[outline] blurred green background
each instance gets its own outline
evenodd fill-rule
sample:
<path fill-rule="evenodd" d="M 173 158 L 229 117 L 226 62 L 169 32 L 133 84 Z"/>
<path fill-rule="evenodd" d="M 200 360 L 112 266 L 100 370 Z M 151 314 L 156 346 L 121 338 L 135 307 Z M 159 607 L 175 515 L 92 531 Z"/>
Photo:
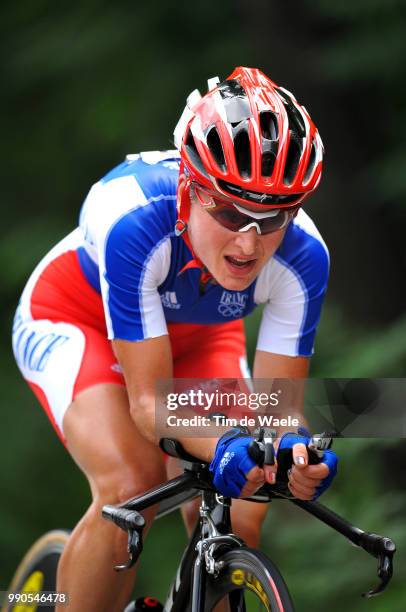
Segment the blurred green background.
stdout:
<path fill-rule="evenodd" d="M 1 331 L 1 415 L 0 589 L 4 589 L 18 561 L 28 545 L 44 531 L 56 527 L 73 528 L 89 503 L 89 493 L 84 479 L 56 437 L 48 421 L 18 373 L 10 350 L 11 319 L 22 288 L 34 265 L 56 241 L 76 226 L 80 205 L 92 183 L 132 151 L 172 148 L 172 131 L 189 92 L 196 87 L 204 91 L 206 77 L 228 75 L 236 65 L 256 66 L 291 91 L 306 105 L 319 128 L 326 148 L 325 172 L 321 186 L 307 206 L 331 251 L 331 278 L 312 365 L 312 376 L 345 377 L 403 377 L 406 365 L 405 262 L 406 181 L 405 177 L 406 87 L 404 76 L 406 0 L 347 0 L 337 3 L 321 0 L 286 1 L 258 0 L 208 0 L 204 3 L 84 0 L 80 3 L 20 0 L 3 2 L 0 11 L 1 83 L 3 176 L 1 182 L 2 217 L 0 259 L 2 304 Z M 263 547 L 281 567 L 300 611 L 344 610 L 401 612 L 406 610 L 405 442 L 397 440 L 337 440 L 342 459 L 336 486 L 324 496 L 324 502 L 367 531 L 377 531 L 394 538 L 398 546 L 393 584 L 383 597 L 367 602 L 358 595 L 375 581 L 375 562 L 318 522 L 281 502 L 272 504 L 263 534 Z M 186 539 L 178 513 L 157 522 L 148 539 L 136 592 L 163 597 Z M 251 355 L 259 315 L 247 322 Z"/>

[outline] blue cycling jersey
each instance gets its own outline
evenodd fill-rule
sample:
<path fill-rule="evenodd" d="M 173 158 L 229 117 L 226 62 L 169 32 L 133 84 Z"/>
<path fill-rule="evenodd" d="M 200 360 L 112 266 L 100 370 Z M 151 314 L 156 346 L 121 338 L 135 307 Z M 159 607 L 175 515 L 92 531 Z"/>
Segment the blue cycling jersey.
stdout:
<path fill-rule="evenodd" d="M 246 317 L 259 304 L 265 304 L 257 347 L 262 350 L 294 356 L 312 354 L 315 335 L 327 282 L 329 262 L 327 249 L 313 222 L 302 209 L 289 226 L 280 246 L 252 284 L 245 291 L 231 291 L 211 282 L 202 294 L 200 287 L 200 269 L 189 269 L 180 273 L 192 256 L 182 237 L 175 236 L 174 229 L 176 214 L 176 191 L 180 159 L 176 151 L 132 154 L 92 187 L 82 207 L 79 228 L 75 233 L 75 243 L 82 269 L 89 283 L 102 295 L 109 337 L 135 341 L 167 334 L 166 322 L 214 324 Z"/>

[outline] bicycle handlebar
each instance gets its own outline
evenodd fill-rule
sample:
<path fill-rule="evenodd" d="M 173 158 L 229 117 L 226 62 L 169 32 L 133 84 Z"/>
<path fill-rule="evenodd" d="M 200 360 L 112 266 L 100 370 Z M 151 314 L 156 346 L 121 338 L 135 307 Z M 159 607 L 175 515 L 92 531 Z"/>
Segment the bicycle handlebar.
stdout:
<path fill-rule="evenodd" d="M 287 499 L 308 512 L 343 535 L 355 545 L 362 548 L 367 552 L 378 559 L 378 574 L 379 582 L 377 586 L 362 595 L 368 598 L 375 596 L 383 591 L 393 576 L 393 556 L 396 550 L 394 542 L 389 538 L 373 533 L 365 532 L 351 524 L 341 517 L 318 502 L 303 501 L 292 497 L 287 486 L 288 481 L 287 470 L 291 467 L 293 459 L 291 449 L 286 449 L 282 457 L 278 456 L 278 466 L 277 481 L 275 485 L 264 485 L 259 492 L 269 490 L 271 497 L 282 497 Z M 274 465 L 275 461 L 272 439 L 264 440 L 264 431 L 260 430 L 258 439 L 253 441 L 249 448 L 249 454 L 257 462 L 260 467 L 267 464 Z M 324 433 L 312 437 L 307 447 L 309 458 L 309 464 L 316 464 L 322 461 L 323 451 L 332 447 L 332 437 Z"/>
<path fill-rule="evenodd" d="M 378 574 L 379 582 L 377 586 L 362 595 L 368 598 L 378 595 L 384 590 L 391 579 L 393 574 L 393 557 L 396 551 L 396 545 L 390 538 L 373 533 L 366 532 L 356 527 L 328 508 L 318 502 L 313 502 L 289 498 L 290 501 L 340 533 L 356 546 L 362 548 L 369 554 L 378 559 Z"/>
<path fill-rule="evenodd" d="M 117 506 L 104 506 L 102 515 L 128 532 L 129 536 L 130 561 L 125 565 L 119 566 L 115 569 L 124 569 L 134 564 L 142 547 L 142 517 L 139 512 L 156 504 L 166 501 L 170 510 L 170 501 L 182 497 L 190 498 L 190 492 L 206 491 L 216 493 L 207 464 L 185 452 L 179 441 L 171 439 L 161 439 L 160 446 L 169 454 L 188 462 L 188 466 L 183 474 Z M 378 585 L 363 595 L 368 598 L 377 595 L 385 589 L 393 574 L 393 557 L 397 547 L 390 538 L 373 533 L 368 533 L 356 527 L 334 512 L 318 502 L 300 500 L 291 496 L 287 496 L 277 489 L 277 485 L 265 484 L 251 497 L 247 501 L 267 503 L 276 499 L 286 499 L 296 505 L 344 536 L 355 545 L 362 548 L 369 554 L 378 559 Z"/>

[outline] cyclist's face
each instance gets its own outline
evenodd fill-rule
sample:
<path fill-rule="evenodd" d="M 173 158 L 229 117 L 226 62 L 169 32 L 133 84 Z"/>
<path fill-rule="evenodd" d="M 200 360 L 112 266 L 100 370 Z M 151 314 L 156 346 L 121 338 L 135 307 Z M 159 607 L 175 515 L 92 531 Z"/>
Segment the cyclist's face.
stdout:
<path fill-rule="evenodd" d="M 260 271 L 277 249 L 282 241 L 286 228 L 267 235 L 259 235 L 254 226 L 243 232 L 234 232 L 225 228 L 206 212 L 193 195 L 191 211 L 188 227 L 189 236 L 194 250 L 196 254 L 220 285 L 229 290 L 243 290 L 249 286 L 258 275 Z"/>

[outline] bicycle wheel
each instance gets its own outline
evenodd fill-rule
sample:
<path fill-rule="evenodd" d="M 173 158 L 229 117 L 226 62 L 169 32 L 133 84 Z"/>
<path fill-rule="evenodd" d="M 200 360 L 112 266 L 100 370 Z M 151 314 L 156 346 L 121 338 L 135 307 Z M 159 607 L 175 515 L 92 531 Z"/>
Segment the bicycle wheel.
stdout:
<path fill-rule="evenodd" d="M 284 580 L 275 565 L 262 553 L 256 550 L 244 547 L 228 551 L 217 560 L 224 564 L 217 577 L 207 575 L 205 611 L 210 612 L 220 602 L 228 602 L 223 607 L 233 612 L 257 612 L 261 611 L 274 612 L 294 612 L 294 607 Z"/>
<path fill-rule="evenodd" d="M 54 530 L 45 534 L 33 544 L 24 557 L 17 569 L 8 589 L 8 592 L 27 593 L 37 593 L 41 591 L 56 591 L 56 575 L 58 562 L 69 536 L 69 532 L 61 530 Z M 0 612 L 52 612 L 55 607 L 43 606 L 41 604 L 25 603 L 9 603 L 5 600 Z"/>

